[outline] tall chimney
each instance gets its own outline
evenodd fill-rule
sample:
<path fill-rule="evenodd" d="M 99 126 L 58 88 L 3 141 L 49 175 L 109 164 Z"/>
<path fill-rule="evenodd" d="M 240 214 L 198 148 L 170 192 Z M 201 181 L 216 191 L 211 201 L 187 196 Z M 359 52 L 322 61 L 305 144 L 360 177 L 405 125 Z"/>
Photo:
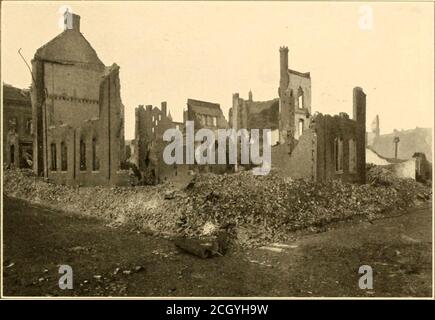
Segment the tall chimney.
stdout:
<path fill-rule="evenodd" d="M 374 132 L 376 137 L 379 137 L 380 135 L 380 126 L 379 115 L 376 115 L 375 122 L 375 128 Z"/>
<path fill-rule="evenodd" d="M 356 156 L 357 160 L 357 172 L 359 179 L 359 183 L 366 183 L 366 160 L 365 153 L 366 155 L 365 147 L 366 143 L 365 139 L 366 131 L 366 95 L 363 90 L 363 89 L 359 87 L 355 87 L 353 90 L 353 118 L 356 122 L 356 134 L 357 152 Z"/>
<path fill-rule="evenodd" d="M 353 90 L 353 119 L 361 124 L 365 126 L 366 114 L 366 95 L 363 90 L 363 89 L 359 87 L 355 87 Z"/>
<path fill-rule="evenodd" d="M 80 32 L 80 16 L 72 13 L 67 10 L 69 9 L 67 9 L 64 14 L 64 29 L 67 30 L 73 30 L 79 32 Z"/>
<path fill-rule="evenodd" d="M 288 47 L 280 47 L 280 90 L 284 90 L 288 87 L 289 83 L 288 66 L 288 54 L 289 50 Z"/>
<path fill-rule="evenodd" d="M 167 113 L 167 102 L 165 101 L 163 102 L 161 102 L 161 110 L 162 112 L 166 117 Z"/>

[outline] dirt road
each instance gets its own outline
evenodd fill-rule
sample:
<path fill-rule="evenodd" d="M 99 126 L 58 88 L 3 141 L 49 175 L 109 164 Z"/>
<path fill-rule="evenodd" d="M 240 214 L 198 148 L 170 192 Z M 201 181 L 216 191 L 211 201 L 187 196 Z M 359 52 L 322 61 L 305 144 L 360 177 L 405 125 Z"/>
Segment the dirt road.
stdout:
<path fill-rule="evenodd" d="M 28 204 L 20 200 L 8 198 L 4 200 L 4 296 L 178 296 L 182 297 L 201 296 L 248 296 L 252 297 L 267 296 L 295 297 L 344 296 L 386 297 L 397 296 L 432 296 L 432 215 L 431 208 L 413 210 L 406 214 L 391 218 L 369 222 L 349 222 L 337 224 L 333 229 L 322 233 L 297 236 L 294 242 L 265 248 L 246 250 L 234 250 L 225 256 L 208 259 L 201 259 L 177 250 L 170 239 L 164 239 L 122 228 L 110 228 L 104 221 Z M 370 265 L 373 270 L 373 290 L 361 290 L 358 285 L 359 276 L 358 270 L 361 265 Z M 59 290 L 59 265 L 70 265 L 73 271 L 73 290 Z"/>

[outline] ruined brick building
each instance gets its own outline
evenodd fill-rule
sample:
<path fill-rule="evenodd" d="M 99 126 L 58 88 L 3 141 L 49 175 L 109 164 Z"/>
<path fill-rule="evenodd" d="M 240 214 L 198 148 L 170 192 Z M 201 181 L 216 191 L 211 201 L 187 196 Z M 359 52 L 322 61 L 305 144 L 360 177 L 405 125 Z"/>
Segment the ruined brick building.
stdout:
<path fill-rule="evenodd" d="M 33 135 L 33 168 L 36 174 L 41 175 L 57 183 L 88 185 L 113 184 L 125 184 L 127 176 L 120 168 L 125 157 L 124 136 L 124 108 L 120 95 L 119 67 L 115 64 L 109 67 L 105 66 L 95 51 L 80 31 L 80 16 L 65 12 L 65 30 L 60 34 L 37 50 L 32 61 L 33 80 L 31 94 L 33 122 L 34 126 Z"/>
<path fill-rule="evenodd" d="M 158 183 L 169 179 L 173 180 L 187 175 L 189 170 L 195 171 L 208 172 L 208 171 L 217 172 L 226 171 L 226 166 L 224 169 L 218 165 L 209 166 L 183 165 L 168 165 L 163 160 L 163 150 L 168 144 L 163 138 L 163 134 L 167 129 L 174 128 L 179 129 L 185 137 L 185 127 L 186 121 L 192 121 L 194 124 L 195 131 L 204 128 L 212 129 L 227 128 L 228 125 L 219 104 L 192 99 L 187 99 L 187 108 L 183 114 L 183 122 L 179 122 L 173 121 L 171 114 L 167 111 L 167 102 L 162 102 L 160 109 L 151 105 L 137 107 L 135 111 L 135 138 L 132 142 L 134 152 L 132 157 L 132 161 L 137 167 L 141 173 L 141 179 L 146 183 Z"/>
<path fill-rule="evenodd" d="M 353 115 L 351 119 L 345 112 L 335 116 L 317 114 L 311 115 L 311 73 L 302 73 L 288 68 L 288 48 L 283 47 L 279 49 L 280 57 L 280 78 L 277 98 L 265 101 L 255 101 L 250 91 L 247 100 L 241 99 L 238 93 L 233 94 L 233 103 L 229 113 L 229 122 L 226 121 L 219 104 L 191 99 L 187 100 L 187 108 L 184 112 L 183 123 L 175 124 L 167 114 L 165 102 L 160 110 L 149 105 L 145 110 L 142 105 L 136 109 L 136 122 L 134 147 L 135 153 L 134 161 L 142 173 L 151 170 L 158 182 L 168 178 L 172 178 L 187 170 L 218 173 L 233 172 L 236 168 L 232 165 L 193 165 L 183 166 L 183 170 L 178 166 L 168 166 L 163 161 L 163 150 L 167 143 L 162 140 L 163 133 L 167 128 L 184 127 L 186 121 L 194 121 L 195 131 L 204 128 L 215 130 L 228 128 L 239 129 L 270 129 L 272 133 L 272 167 L 282 172 L 284 176 L 295 178 L 306 178 L 318 181 L 330 179 L 341 179 L 345 181 L 365 183 L 365 138 L 366 96 L 361 88 L 355 88 L 353 94 Z M 199 140 L 195 145 L 202 144 Z"/>
<path fill-rule="evenodd" d="M 360 87 L 353 90 L 353 117 L 343 112 L 335 116 L 318 114 L 312 115 L 311 104 L 311 73 L 302 73 L 288 68 L 288 48 L 283 47 L 279 49 L 280 57 L 280 78 L 277 98 L 265 101 L 255 101 L 250 91 L 246 100 L 241 98 L 238 93 L 233 94 L 233 105 L 229 112 L 229 124 L 225 120 L 219 104 L 196 100 L 188 99 L 183 122 L 176 124 L 166 112 L 166 105 L 162 103 L 162 110 L 148 106 L 146 111 L 142 109 L 137 110 L 136 115 L 135 163 L 143 170 L 151 168 L 156 176 L 171 177 L 178 174 L 176 166 L 170 168 L 163 163 L 161 155 L 165 145 L 161 138 L 165 129 L 177 127 L 182 128 L 187 120 L 195 122 L 195 130 L 206 128 L 217 130 L 231 127 L 235 129 L 270 129 L 272 133 L 272 166 L 288 176 L 295 178 L 308 178 L 319 181 L 330 179 L 341 179 L 345 181 L 365 183 L 365 172 L 366 142 L 378 147 L 385 140 L 380 134 L 378 117 L 372 122 L 372 131 L 366 135 L 366 95 Z M 234 168 L 230 165 L 219 169 L 217 165 L 212 166 L 188 166 L 195 171 L 231 172 Z M 416 161 L 423 163 L 420 167 L 426 168 L 425 159 L 417 152 Z M 416 153 L 408 151 L 410 157 Z M 145 112 L 149 116 L 139 116 Z"/>
<path fill-rule="evenodd" d="M 32 165 L 32 112 L 30 94 L 29 89 L 20 89 L 7 84 L 3 84 L 3 162 L 7 167 L 24 168 L 30 168 Z"/>
<path fill-rule="evenodd" d="M 148 183 L 158 183 L 168 178 L 176 177 L 178 174 L 176 165 L 171 167 L 164 163 L 162 156 L 166 143 L 163 139 L 163 135 L 166 130 L 172 128 L 180 127 L 180 124 L 173 122 L 171 114 L 167 111 L 167 102 L 162 102 L 160 109 L 151 105 L 137 107 L 135 111 L 135 137 L 132 143 L 134 151 L 133 158 L 133 162 L 142 174 L 142 178 Z"/>
<path fill-rule="evenodd" d="M 311 109 L 311 78 L 310 73 L 302 73 L 288 68 L 288 47 L 281 47 L 279 51 L 280 57 L 280 78 L 277 98 L 266 101 L 254 101 L 250 91 L 248 100 L 241 99 L 238 93 L 233 94 L 233 105 L 229 112 L 230 124 L 233 128 L 260 129 L 272 129 L 272 166 L 284 175 L 294 178 L 308 178 L 319 181 L 330 179 L 341 179 L 347 181 L 365 183 L 365 114 L 366 102 L 364 92 L 359 88 L 354 88 L 353 115 L 352 119 L 345 113 L 335 116 L 317 114 L 313 116 Z"/>

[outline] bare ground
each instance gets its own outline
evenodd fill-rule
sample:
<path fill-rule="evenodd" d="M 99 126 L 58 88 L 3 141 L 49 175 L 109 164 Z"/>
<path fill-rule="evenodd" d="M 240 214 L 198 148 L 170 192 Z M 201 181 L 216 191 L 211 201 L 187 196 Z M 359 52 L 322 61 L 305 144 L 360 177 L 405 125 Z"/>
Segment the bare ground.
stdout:
<path fill-rule="evenodd" d="M 315 234 L 295 235 L 295 240 L 282 248 L 276 246 L 271 249 L 235 249 L 223 257 L 201 259 L 178 250 L 170 239 L 159 238 L 125 228 L 110 228 L 102 220 L 33 205 L 17 199 L 4 198 L 4 232 L 3 295 L 8 296 L 146 296 L 159 297 L 163 296 L 196 297 L 202 296 L 227 297 L 231 296 L 310 297 L 360 296 L 367 297 L 432 296 L 432 207 L 415 209 L 395 217 L 369 222 L 353 221 L 335 224 L 330 230 Z M 374 275 L 374 290 L 361 290 L 358 286 L 358 270 L 361 265 L 371 265 Z M 60 290 L 58 285 L 59 267 L 64 263 L 73 268 L 73 290 Z"/>

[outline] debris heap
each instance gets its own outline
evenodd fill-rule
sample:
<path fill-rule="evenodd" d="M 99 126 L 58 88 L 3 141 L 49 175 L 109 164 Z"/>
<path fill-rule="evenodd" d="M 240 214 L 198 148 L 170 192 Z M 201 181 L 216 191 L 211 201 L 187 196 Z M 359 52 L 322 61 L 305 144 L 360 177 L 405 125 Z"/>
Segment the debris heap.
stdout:
<path fill-rule="evenodd" d="M 189 210 L 184 210 L 179 230 L 189 236 L 201 236 L 201 226 L 211 222 L 217 225 L 230 228 L 240 244 L 256 245 L 278 241 L 285 241 L 290 231 L 312 227 L 322 227 L 331 222 L 344 220 L 359 216 L 371 220 L 398 210 L 403 210 L 421 200 L 429 200 L 431 193 L 430 189 L 410 179 L 401 179 L 393 177 L 391 171 L 382 172 L 381 177 L 376 170 L 368 175 L 371 183 L 363 185 L 344 183 L 339 180 L 333 180 L 321 183 L 305 180 L 296 180 L 284 179 L 275 172 L 265 176 L 255 176 L 250 172 L 242 172 L 230 175 L 215 175 L 209 174 L 198 176 L 193 188 L 188 190 L 188 198 L 190 202 Z"/>
<path fill-rule="evenodd" d="M 320 183 L 306 180 L 297 180 L 285 179 L 275 172 L 262 176 L 255 176 L 249 171 L 223 175 L 207 174 L 197 175 L 187 188 L 177 190 L 169 183 L 156 186 L 118 187 L 74 187 L 57 185 L 48 183 L 24 170 L 4 170 L 4 194 L 64 210 L 102 217 L 114 225 L 120 224 L 148 230 L 156 234 L 167 234 L 172 236 L 200 238 L 216 231 L 225 230 L 237 244 L 244 246 L 256 246 L 288 239 L 289 232 L 306 228 L 321 228 L 331 222 L 349 219 L 356 216 L 371 220 L 387 215 L 431 199 L 431 188 L 413 180 L 396 178 L 388 169 L 375 166 L 368 168 L 368 183 L 364 185 L 357 185 L 334 180 Z"/>

